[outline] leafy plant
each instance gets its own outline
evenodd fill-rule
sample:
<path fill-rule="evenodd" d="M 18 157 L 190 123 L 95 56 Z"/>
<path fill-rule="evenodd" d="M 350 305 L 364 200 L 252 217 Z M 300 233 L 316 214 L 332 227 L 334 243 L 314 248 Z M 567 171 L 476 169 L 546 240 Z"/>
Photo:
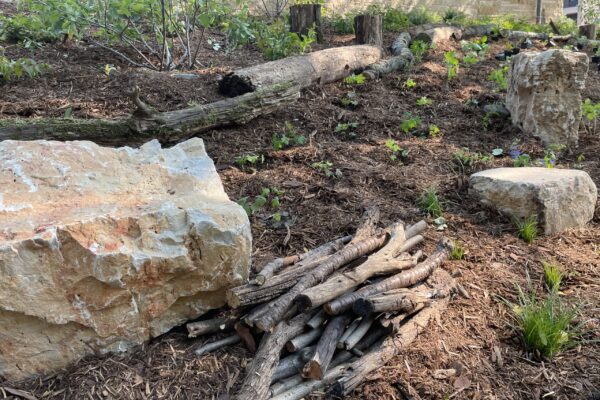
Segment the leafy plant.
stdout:
<path fill-rule="evenodd" d="M 441 134 L 441 130 L 440 129 L 437 125 L 433 124 L 430 124 L 429 127 L 429 136 L 432 137 L 436 137 Z"/>
<path fill-rule="evenodd" d="M 427 52 L 429 50 L 430 46 L 427 42 L 419 40 L 414 40 L 410 45 L 410 49 L 414 57 L 416 63 L 421 62 L 424 56 Z"/>
<path fill-rule="evenodd" d="M 284 192 L 276 188 L 262 188 L 260 194 L 254 197 L 252 202 L 248 196 L 240 198 L 237 202 L 246 212 L 248 216 L 252 216 L 269 205 L 272 210 L 278 210 L 280 206 L 280 199 Z M 273 216 L 273 220 L 279 221 L 281 218 L 281 214 L 277 211 Z"/>
<path fill-rule="evenodd" d="M 464 41 L 466 40 L 461 41 L 461 47 L 464 52 L 468 52 L 475 53 L 476 56 L 481 57 L 485 55 L 489 48 L 488 40 L 487 36 L 483 36 L 479 38 L 472 41 Z"/>
<path fill-rule="evenodd" d="M 349 92 L 342 98 L 340 100 L 341 105 L 348 108 L 356 108 L 358 107 L 360 103 L 357 95 L 356 92 L 352 91 L 350 92 Z"/>
<path fill-rule="evenodd" d="M 543 261 L 542 263 L 544 272 L 544 280 L 548 288 L 552 292 L 558 292 L 560 288 L 564 274 L 560 265 Z"/>
<path fill-rule="evenodd" d="M 587 121 L 586 124 L 588 126 L 592 133 L 596 131 L 597 123 L 598 118 L 599 120 L 600 114 L 600 102 L 594 104 L 590 99 L 585 99 L 587 100 L 583 101 L 581 107 L 583 115 Z M 600 54 L 600 47 L 598 51 Z"/>
<path fill-rule="evenodd" d="M 417 99 L 416 104 L 420 106 L 428 106 L 432 105 L 432 100 L 425 96 L 421 97 L 422 98 Z"/>
<path fill-rule="evenodd" d="M 491 157 L 488 155 L 483 155 L 477 152 L 471 152 L 468 148 L 464 148 L 456 151 L 453 155 L 453 161 L 455 165 L 459 171 L 463 171 L 469 169 L 473 167 L 478 163 L 485 163 L 490 161 Z"/>
<path fill-rule="evenodd" d="M 332 26 L 333 29 L 336 34 L 346 35 L 354 33 L 354 26 L 353 15 L 334 15 L 326 19 L 327 23 Z M 384 21 L 384 28 L 385 26 L 385 19 Z"/>
<path fill-rule="evenodd" d="M 416 116 L 414 117 L 409 113 L 407 113 L 403 115 L 405 119 L 403 119 L 400 126 L 402 131 L 407 134 L 408 134 L 417 129 L 420 128 L 422 122 L 421 121 L 420 117 Z"/>
<path fill-rule="evenodd" d="M 366 82 L 366 78 L 362 73 L 357 75 L 355 74 L 348 76 L 344 79 L 344 83 L 347 85 L 361 85 L 365 83 Z"/>
<path fill-rule="evenodd" d="M 518 232 L 518 236 L 523 239 L 527 243 L 531 243 L 537 238 L 538 234 L 538 220 L 536 215 L 532 215 L 524 219 L 514 217 L 513 222 Z"/>
<path fill-rule="evenodd" d="M 461 260 L 463 259 L 465 254 L 465 250 L 461 242 L 457 241 L 454 241 L 452 250 L 450 255 L 452 259 L 457 260 Z"/>
<path fill-rule="evenodd" d="M 566 147 L 565 145 L 558 145 L 552 144 L 545 150 L 544 157 L 542 161 L 544 166 L 547 168 L 554 168 L 558 159 L 558 154 L 563 151 Z"/>
<path fill-rule="evenodd" d="M 458 73 L 459 69 L 459 61 L 455 51 L 449 51 L 445 52 L 444 56 L 447 68 L 447 78 L 449 82 L 456 77 Z"/>
<path fill-rule="evenodd" d="M 476 53 L 472 52 L 469 53 L 463 57 L 463 63 L 467 65 L 474 65 L 478 63 L 479 62 L 479 58 Z"/>
<path fill-rule="evenodd" d="M 408 157 L 409 151 L 400 147 L 395 140 L 391 139 L 388 139 L 385 144 L 386 147 L 391 151 L 390 158 L 392 161 L 396 161 L 399 157 L 402 161 Z"/>
<path fill-rule="evenodd" d="M 14 60 L 1 55 L 0 56 L 0 82 L 6 83 L 12 80 L 21 78 L 26 75 L 31 78 L 34 78 L 50 69 L 49 65 L 44 63 L 38 64 L 35 60 L 28 58 L 21 58 Z"/>
<path fill-rule="evenodd" d="M 441 21 L 441 17 L 437 14 L 428 10 L 425 6 L 411 10 L 408 14 L 409 22 L 413 25 L 422 25 Z"/>
<path fill-rule="evenodd" d="M 336 126 L 335 131 L 337 133 L 343 133 L 352 139 L 356 137 L 356 132 L 355 132 L 358 127 L 358 122 L 351 122 L 347 123 L 340 123 Z"/>
<path fill-rule="evenodd" d="M 538 299 L 533 292 L 529 294 L 524 293 L 522 289 L 518 286 L 518 304 L 513 305 L 512 310 L 522 335 L 523 340 L 527 348 L 538 353 L 542 356 L 550 359 L 558 353 L 574 344 L 577 334 L 572 325 L 577 315 L 577 309 L 566 306 L 558 294 L 552 293 L 545 299 Z"/>
<path fill-rule="evenodd" d="M 467 15 L 463 12 L 455 9 L 451 8 L 447 9 L 442 18 L 445 23 L 447 24 L 464 25 L 467 19 Z"/>
<path fill-rule="evenodd" d="M 265 24 L 258 24 L 256 31 L 256 41 L 257 45 L 262 51 L 266 59 L 271 60 L 275 60 L 287 57 L 294 54 L 301 54 L 310 50 L 310 45 L 316 42 L 317 36 L 315 28 L 309 28 L 308 35 L 304 36 L 289 31 L 285 24 L 282 20 L 278 20 L 269 25 Z"/>
<path fill-rule="evenodd" d="M 311 165 L 314 169 L 318 170 L 325 174 L 326 178 L 340 178 L 344 175 L 343 174 L 340 169 L 333 169 L 333 165 L 331 162 L 327 161 L 322 161 L 320 162 L 316 162 Z"/>
<path fill-rule="evenodd" d="M 435 188 L 431 187 L 421 194 L 418 201 L 420 206 L 421 210 L 430 216 L 437 218 L 441 217 L 443 215 L 443 211 L 437 192 Z"/>
<path fill-rule="evenodd" d="M 416 87 L 417 85 L 417 84 L 413 79 L 409 78 L 407 78 L 403 85 L 406 88 L 411 89 Z"/>
<path fill-rule="evenodd" d="M 491 72 L 488 77 L 488 80 L 493 81 L 496 85 L 498 91 L 505 91 L 508 87 L 508 78 L 509 66 L 504 66 L 500 68 Z"/>
<path fill-rule="evenodd" d="M 304 135 L 298 134 L 294 126 L 287 120 L 285 123 L 285 131 L 279 134 L 275 133 L 272 136 L 272 145 L 275 150 L 281 150 L 288 147 L 296 145 L 303 145 L 306 143 L 306 139 Z"/>
<path fill-rule="evenodd" d="M 527 154 L 521 154 L 514 159 L 514 166 L 517 167 L 530 167 L 531 165 L 531 157 Z"/>
<path fill-rule="evenodd" d="M 391 8 L 386 10 L 383 16 L 383 26 L 384 30 L 394 32 L 398 32 L 409 27 L 411 23 L 407 14 L 398 8 Z"/>
<path fill-rule="evenodd" d="M 244 154 L 246 155 L 242 155 L 235 158 L 234 162 L 242 169 L 249 165 L 254 166 L 258 164 L 263 164 L 265 160 L 264 155 Z"/>

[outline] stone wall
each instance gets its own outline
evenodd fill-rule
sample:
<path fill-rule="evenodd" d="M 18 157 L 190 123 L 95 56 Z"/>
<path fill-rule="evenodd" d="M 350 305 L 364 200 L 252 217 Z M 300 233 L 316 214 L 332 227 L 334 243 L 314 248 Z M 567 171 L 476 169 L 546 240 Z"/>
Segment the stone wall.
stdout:
<path fill-rule="evenodd" d="M 384 7 L 400 7 L 408 11 L 414 8 L 425 7 L 430 10 L 442 13 L 449 8 L 460 10 L 474 17 L 479 17 L 488 15 L 513 14 L 527 19 L 534 22 L 536 18 L 536 0 L 428 0 L 325 0 L 325 8 L 336 13 L 345 13 L 363 9 L 371 5 L 380 5 Z M 562 15 L 563 0 L 542 0 L 542 5 L 543 15 L 546 19 L 555 18 Z M 265 0 L 267 7 L 274 3 L 278 0 Z M 261 2 L 256 1 L 259 9 L 263 7 Z"/>

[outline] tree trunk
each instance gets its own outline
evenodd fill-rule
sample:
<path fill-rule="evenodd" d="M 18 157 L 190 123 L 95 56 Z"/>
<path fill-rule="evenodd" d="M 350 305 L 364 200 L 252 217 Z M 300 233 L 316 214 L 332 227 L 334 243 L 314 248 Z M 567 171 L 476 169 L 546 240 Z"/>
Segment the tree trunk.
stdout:
<path fill-rule="evenodd" d="M 265 87 L 260 91 L 235 98 L 170 112 L 155 112 L 139 100 L 136 93 L 135 101 L 139 109 L 131 116 L 125 118 L 109 120 L 101 119 L 73 119 L 63 118 L 0 120 L 0 141 L 9 139 L 18 140 L 89 140 L 101 145 L 116 146 L 141 144 L 156 138 L 163 144 L 172 144 L 188 139 L 208 130 L 229 125 L 242 124 L 263 115 L 268 114 L 285 105 L 292 103 L 300 97 L 299 87 L 291 82 L 280 83 L 271 87 Z"/>
<path fill-rule="evenodd" d="M 289 340 L 302 332 L 306 323 L 313 316 L 307 312 L 299 315 L 288 322 L 283 321 L 278 324 L 272 333 L 265 334 L 261 342 L 247 374 L 237 395 L 232 398 L 235 400 L 245 400 L 249 399 L 258 400 L 264 400 L 268 398 L 269 390 L 273 375 L 276 369 L 280 358 L 280 354 L 285 345 Z"/>
<path fill-rule="evenodd" d="M 384 75 L 407 68 L 414 63 L 414 57 L 409 47 L 411 39 L 410 33 L 402 32 L 396 39 L 392 45 L 391 49 L 394 56 L 386 60 L 382 60 L 369 66 L 363 73 L 364 76 L 371 80 L 379 78 Z"/>
<path fill-rule="evenodd" d="M 356 39 L 356 44 L 366 44 L 383 47 L 383 15 L 366 15 L 359 15 L 354 18 L 354 23 Z"/>
<path fill-rule="evenodd" d="M 486 25 L 477 25 L 469 27 L 464 28 L 462 36 L 463 39 L 469 39 L 473 37 L 489 36 L 493 34 L 496 26 L 492 24 Z"/>
<path fill-rule="evenodd" d="M 438 246 L 437 250 L 427 259 L 413 268 L 395 275 L 375 284 L 365 286 L 357 291 L 342 296 L 324 305 L 324 309 L 331 315 L 337 315 L 350 309 L 357 299 L 371 296 L 398 288 L 409 287 L 428 277 L 441 263 L 447 259 L 452 248 L 452 243 L 447 240 L 443 240 Z"/>
<path fill-rule="evenodd" d="M 597 28 L 596 24 L 586 24 L 588 25 L 583 25 L 579 27 L 579 32 L 580 36 L 583 36 L 591 40 L 595 40 L 597 36 Z"/>
<path fill-rule="evenodd" d="M 290 31 L 304 36 L 308 35 L 310 29 L 314 27 L 316 31 L 318 43 L 322 43 L 323 39 L 321 20 L 321 4 L 301 4 L 299 5 L 292 5 L 289 10 L 290 14 Z"/>
<path fill-rule="evenodd" d="M 350 319 L 348 315 L 343 315 L 334 318 L 328 323 L 317 345 L 315 352 L 311 359 L 307 362 L 302 371 L 302 375 L 308 379 L 316 379 L 321 380 L 329 365 L 332 359 L 337 346 L 337 343 L 343 333 L 346 326 Z"/>
<path fill-rule="evenodd" d="M 255 326 L 264 331 L 269 331 L 279 322 L 290 308 L 295 298 L 301 293 L 307 289 L 321 282 L 335 271 L 344 265 L 366 254 L 368 254 L 382 246 L 386 240 L 386 235 L 380 235 L 354 244 L 350 244 L 340 251 L 327 259 L 327 261 L 322 263 L 317 267 L 305 274 L 292 289 L 275 300 L 269 303 L 264 313 L 254 321 Z"/>
<path fill-rule="evenodd" d="M 327 49 L 303 55 L 290 57 L 238 70 L 223 77 L 219 83 L 219 89 L 221 93 L 232 97 L 255 91 L 267 86 L 290 81 L 296 82 L 302 89 L 318 84 L 324 84 L 334 82 L 344 78 L 354 72 L 363 70 L 368 66 L 380 60 L 383 54 L 382 48 L 368 45 L 360 45 L 358 46 L 349 46 Z"/>

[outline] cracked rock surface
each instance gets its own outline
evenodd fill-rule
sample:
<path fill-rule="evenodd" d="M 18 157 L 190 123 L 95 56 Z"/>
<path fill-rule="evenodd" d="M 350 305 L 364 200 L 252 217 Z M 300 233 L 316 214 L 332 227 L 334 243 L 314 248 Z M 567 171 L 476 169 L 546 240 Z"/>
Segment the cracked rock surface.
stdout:
<path fill-rule="evenodd" d="M 241 284 L 248 279 L 252 243 L 249 220 L 243 209 L 227 197 L 213 163 L 206 153 L 202 140 L 196 138 L 164 150 L 156 140 L 137 149 L 100 147 L 91 142 L 7 141 L 0 143 L 0 375 L 13 380 L 61 369 L 85 355 L 127 350 L 225 303 L 225 289 Z"/>

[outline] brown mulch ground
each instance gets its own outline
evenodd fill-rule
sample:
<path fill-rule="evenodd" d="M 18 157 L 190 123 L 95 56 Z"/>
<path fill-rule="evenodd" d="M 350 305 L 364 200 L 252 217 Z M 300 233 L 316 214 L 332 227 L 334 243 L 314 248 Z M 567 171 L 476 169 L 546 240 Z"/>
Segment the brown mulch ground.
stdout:
<path fill-rule="evenodd" d="M 600 397 L 600 344 L 584 341 L 550 361 L 539 361 L 524 351 L 505 302 L 516 300 L 515 283 L 525 287 L 527 275 L 540 292 L 542 287 L 542 260 L 557 260 L 568 273 L 563 290 L 565 299 L 580 306 L 587 341 L 599 340 L 600 289 L 600 212 L 586 229 L 538 239 L 531 246 L 516 238 L 510 221 L 481 207 L 467 191 L 467 175 L 478 170 L 513 164 L 506 156 L 465 169 L 456 168 L 452 154 L 462 148 L 488 154 L 495 148 L 507 149 L 516 139 L 535 159 L 544 155 L 539 142 L 521 133 L 507 121 L 496 121 L 484 128 L 482 105 L 503 100 L 486 77 L 500 64 L 492 58 L 471 68 L 462 68 L 457 81 L 447 84 L 442 45 L 412 70 L 355 88 L 361 105 L 353 111 L 339 106 L 339 100 L 349 89 L 342 82 L 308 90 L 295 105 L 240 127 L 218 130 L 202 135 L 231 199 L 257 195 L 264 186 L 286 190 L 280 206 L 290 224 L 289 239 L 287 230 L 273 225 L 267 214 L 252 217 L 256 262 L 306 249 L 353 231 L 365 206 L 380 206 L 385 224 L 401 219 L 411 223 L 424 217 L 416 202 L 421 191 L 436 185 L 444 204 L 448 229 L 444 232 L 429 231 L 427 252 L 444 234 L 462 242 L 467 251 L 465 260 L 449 262 L 443 267 L 457 274 L 472 299 L 457 298 L 446 313 L 408 350 L 371 376 L 350 399 L 591 399 Z M 203 69 L 195 72 L 200 78 L 191 81 L 132 69 L 116 61 L 111 54 L 89 46 L 56 44 L 35 51 L 34 57 L 55 66 L 46 77 L 3 85 L 0 97 L 0 118 L 62 116 L 69 107 L 77 117 L 108 117 L 121 115 L 132 110 L 126 91 L 137 83 L 146 101 L 161 111 L 183 107 L 191 103 L 205 103 L 220 98 L 216 90 L 216 76 L 224 70 L 262 62 L 259 51 L 250 47 L 228 54 L 205 49 L 202 54 Z M 251 355 L 239 346 L 198 358 L 190 351 L 202 342 L 189 340 L 180 328 L 129 354 L 89 357 L 66 371 L 33 381 L 18 383 L 0 382 L 0 386 L 20 387 L 46 399 L 222 399 L 240 384 Z M 593 134 L 582 128 L 579 151 L 559 158 L 558 167 L 581 167 L 600 185 L 600 132 Z M 424 122 L 439 125 L 444 136 L 425 139 L 405 135 L 399 128 L 405 112 L 420 116 Z M 273 152 L 270 136 L 283 130 L 285 120 L 310 139 L 306 146 Z M 246 154 L 265 154 L 266 162 L 255 170 L 242 171 L 234 166 L 233 157 Z M 391 161 L 384 142 L 391 137 L 410 153 L 404 162 Z M 600 75 L 591 70 L 583 97 L 600 101 Z M 311 167 L 312 162 L 329 161 L 344 174 L 340 179 L 328 178 Z M 359 122 L 354 140 L 334 131 L 339 122 Z M 432 371 L 450 368 L 462 370 L 458 378 L 435 379 Z M 433 100 L 433 106 L 421 107 L 414 104 L 423 95 Z M 118 65 L 118 70 L 107 77 L 102 71 L 106 63 Z M 412 91 L 402 87 L 408 76 L 418 83 Z M 6 56 L 23 55 L 23 50 L 8 46 Z M 329 38 L 330 43 L 345 44 L 347 38 Z M 479 106 L 466 104 L 469 99 L 478 100 Z M 576 161 L 581 153 L 586 160 Z"/>

